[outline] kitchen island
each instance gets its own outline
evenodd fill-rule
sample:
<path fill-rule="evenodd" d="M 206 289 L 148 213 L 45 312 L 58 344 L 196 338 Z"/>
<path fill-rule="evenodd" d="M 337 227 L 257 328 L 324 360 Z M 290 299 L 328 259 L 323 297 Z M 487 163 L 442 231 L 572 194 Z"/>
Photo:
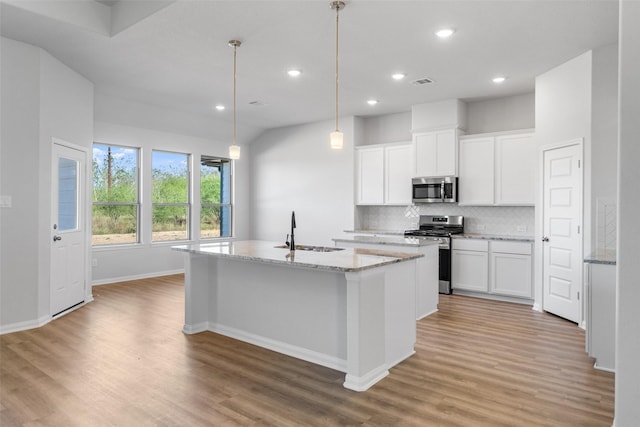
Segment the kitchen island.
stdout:
<path fill-rule="evenodd" d="M 218 243 L 177 246 L 173 250 L 185 252 L 185 322 L 183 331 L 188 334 L 211 331 L 347 373 L 343 387 L 362 392 L 386 376 L 391 368 L 413 354 L 416 335 L 415 310 L 415 278 L 416 260 L 423 255 L 362 249 L 319 248 L 328 251 L 298 250 L 292 252 L 275 242 L 255 241 L 235 241 Z"/>

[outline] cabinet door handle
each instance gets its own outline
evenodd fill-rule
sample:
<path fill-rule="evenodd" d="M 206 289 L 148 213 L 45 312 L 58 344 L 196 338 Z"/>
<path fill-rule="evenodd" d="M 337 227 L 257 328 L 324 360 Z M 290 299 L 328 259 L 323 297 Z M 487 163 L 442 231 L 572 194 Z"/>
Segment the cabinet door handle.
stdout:
<path fill-rule="evenodd" d="M 546 236 L 544 236 L 543 238 L 542 236 L 542 241 L 544 242 L 548 242 L 549 240 L 550 239 Z"/>

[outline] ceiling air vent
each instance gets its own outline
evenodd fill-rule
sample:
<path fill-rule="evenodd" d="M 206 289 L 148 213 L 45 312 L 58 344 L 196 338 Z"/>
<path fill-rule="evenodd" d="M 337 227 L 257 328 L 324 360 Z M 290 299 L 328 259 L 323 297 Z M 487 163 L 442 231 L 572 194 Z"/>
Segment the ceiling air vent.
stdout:
<path fill-rule="evenodd" d="M 433 80 L 425 77 L 425 78 L 418 79 L 411 82 L 412 84 L 418 86 L 433 83 Z"/>
<path fill-rule="evenodd" d="M 256 101 L 251 101 L 250 100 L 249 105 L 256 106 L 264 106 L 267 104 L 262 101 L 258 100 L 254 100 Z"/>

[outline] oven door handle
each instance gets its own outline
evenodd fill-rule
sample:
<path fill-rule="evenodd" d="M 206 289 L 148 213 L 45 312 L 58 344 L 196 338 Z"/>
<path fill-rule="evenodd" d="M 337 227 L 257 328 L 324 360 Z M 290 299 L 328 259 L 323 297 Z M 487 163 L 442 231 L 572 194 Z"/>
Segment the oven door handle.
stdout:
<path fill-rule="evenodd" d="M 442 203 L 444 203 L 445 195 L 445 180 L 441 181 L 441 199 Z"/>

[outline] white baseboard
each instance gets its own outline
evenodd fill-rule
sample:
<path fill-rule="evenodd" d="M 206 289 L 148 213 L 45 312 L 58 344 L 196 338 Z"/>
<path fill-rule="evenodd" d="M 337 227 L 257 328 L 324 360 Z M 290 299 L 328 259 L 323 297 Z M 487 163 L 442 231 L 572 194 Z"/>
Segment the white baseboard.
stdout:
<path fill-rule="evenodd" d="M 233 328 L 223 325 L 213 323 L 209 323 L 208 329 L 213 332 L 255 345 L 280 353 L 339 371 L 346 372 L 347 368 L 347 361 L 336 357 L 314 351 L 301 347 L 264 337 Z"/>
<path fill-rule="evenodd" d="M 184 269 L 179 269 L 177 270 L 172 270 L 157 272 L 148 273 L 136 275 L 122 276 L 92 281 L 92 286 L 97 286 L 116 283 L 143 279 L 184 273 Z"/>
<path fill-rule="evenodd" d="M 343 386 L 348 389 L 360 392 L 365 391 L 389 374 L 389 372 L 385 365 L 380 367 L 370 372 L 369 374 L 362 377 L 356 377 L 350 374 L 347 374 Z"/>
<path fill-rule="evenodd" d="M 438 310 L 437 308 L 433 310 L 422 315 L 415 320 L 420 320 L 425 318 L 439 311 Z"/>
<path fill-rule="evenodd" d="M 53 319 L 49 314 L 48 316 L 42 316 L 41 318 L 37 319 L 18 322 L 6 325 L 0 325 L 0 335 L 16 332 L 32 329 L 38 328 L 48 323 Z"/>

